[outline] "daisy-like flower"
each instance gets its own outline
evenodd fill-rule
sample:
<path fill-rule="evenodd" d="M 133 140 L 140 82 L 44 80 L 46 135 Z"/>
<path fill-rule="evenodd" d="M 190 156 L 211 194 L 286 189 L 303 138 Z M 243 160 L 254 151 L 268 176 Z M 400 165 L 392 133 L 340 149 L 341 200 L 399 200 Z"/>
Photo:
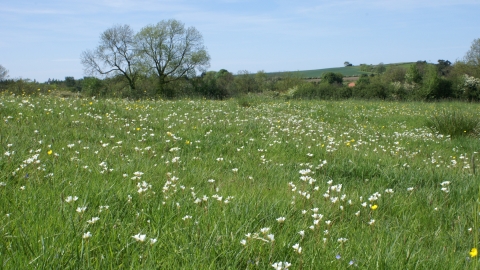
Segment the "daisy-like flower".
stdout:
<path fill-rule="evenodd" d="M 188 219 L 191 219 L 193 217 L 189 215 L 187 215 L 183 217 L 182 220 L 184 220 L 184 221 Z"/>
<path fill-rule="evenodd" d="M 291 263 L 287 262 L 277 262 L 271 265 L 276 270 L 284 270 L 288 269 L 291 265 Z"/>
<path fill-rule="evenodd" d="M 240 245 L 241 243 L 244 247 L 247 243 L 248 242 L 244 239 L 243 239 L 240 241 Z"/>
<path fill-rule="evenodd" d="M 133 173 L 136 177 L 140 177 L 145 173 L 138 171 L 137 171 Z"/>
<path fill-rule="evenodd" d="M 370 208 L 373 210 L 376 210 L 378 207 L 378 205 L 374 204 L 376 205 L 372 205 Z"/>
<path fill-rule="evenodd" d="M 284 223 L 284 222 L 286 218 L 284 217 L 280 217 L 276 219 L 278 223 Z"/>
<path fill-rule="evenodd" d="M 144 242 L 146 238 L 146 236 L 144 233 L 143 235 L 139 233 L 139 234 L 132 236 L 136 241 L 140 242 Z"/>
<path fill-rule="evenodd" d="M 76 196 L 67 196 L 65 200 L 65 202 L 70 203 L 78 200 L 78 197 Z"/>
<path fill-rule="evenodd" d="M 84 213 L 86 211 L 87 207 L 85 206 L 81 207 L 77 207 L 76 212 L 80 213 Z"/>
<path fill-rule="evenodd" d="M 307 175 L 311 173 L 312 171 L 309 169 L 303 169 L 298 172 L 302 175 Z"/>
<path fill-rule="evenodd" d="M 87 221 L 87 223 L 92 224 L 93 224 L 99 220 L 101 218 L 97 217 L 92 217 L 92 219 Z"/>
<path fill-rule="evenodd" d="M 303 253 L 302 252 L 302 247 L 300 247 L 299 243 L 297 243 L 292 246 L 292 247 L 295 251 L 296 252 L 299 254 Z"/>
<path fill-rule="evenodd" d="M 338 237 L 337 242 L 342 243 L 344 243 L 349 240 L 346 238 L 339 238 Z"/>
<path fill-rule="evenodd" d="M 270 228 L 269 227 L 265 227 L 265 228 L 260 229 L 260 232 L 264 234 L 267 234 L 270 230 Z"/>
<path fill-rule="evenodd" d="M 152 245 L 156 243 L 157 241 L 157 239 L 155 238 L 150 238 L 150 245 Z"/>
<path fill-rule="evenodd" d="M 85 233 L 84 233 L 82 237 L 83 239 L 87 239 L 93 236 L 92 235 L 89 231 Z"/>
<path fill-rule="evenodd" d="M 268 234 L 267 237 L 271 242 L 272 242 L 276 241 L 274 239 L 274 235 L 272 234 Z"/>

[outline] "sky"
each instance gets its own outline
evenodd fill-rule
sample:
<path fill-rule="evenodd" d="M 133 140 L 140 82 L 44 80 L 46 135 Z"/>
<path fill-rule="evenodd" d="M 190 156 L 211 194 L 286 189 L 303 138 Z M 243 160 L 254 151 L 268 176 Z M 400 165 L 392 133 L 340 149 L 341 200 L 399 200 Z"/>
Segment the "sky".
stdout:
<path fill-rule="evenodd" d="M 209 70 L 225 69 L 235 74 L 244 70 L 254 73 L 261 70 L 268 72 L 308 70 L 343 66 L 344 61 L 349 61 L 352 65 L 424 61 L 435 63 L 440 59 L 452 61 L 461 60 L 469 49 L 474 39 L 480 38 L 480 0 L 295 0 L 93 0 L 4 0 L 0 7 L 0 65 L 9 70 L 9 79 L 28 79 L 44 82 L 50 78 L 63 80 L 67 76 L 73 76 L 76 80 L 87 76 L 79 58 L 83 51 L 95 49 L 99 43 L 101 33 L 116 25 L 128 25 L 135 31 L 163 20 L 175 19 L 184 23 L 186 27 L 194 27 L 202 34 L 204 43 L 211 58 Z"/>

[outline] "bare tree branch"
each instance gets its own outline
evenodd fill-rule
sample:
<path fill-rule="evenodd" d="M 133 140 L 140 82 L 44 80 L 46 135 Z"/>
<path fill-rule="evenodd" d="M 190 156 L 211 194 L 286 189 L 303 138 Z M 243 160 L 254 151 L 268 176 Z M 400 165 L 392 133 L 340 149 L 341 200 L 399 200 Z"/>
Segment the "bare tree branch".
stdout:
<path fill-rule="evenodd" d="M 134 31 L 127 25 L 118 25 L 108 29 L 102 33 L 98 47 L 94 50 L 88 50 L 83 52 L 81 56 L 81 61 L 84 67 L 84 73 L 91 75 L 97 75 L 106 76 L 111 75 L 113 76 L 121 74 L 128 82 L 129 86 L 134 91 L 136 87 L 136 81 L 140 75 L 139 68 L 137 64 L 137 56 L 134 49 Z"/>

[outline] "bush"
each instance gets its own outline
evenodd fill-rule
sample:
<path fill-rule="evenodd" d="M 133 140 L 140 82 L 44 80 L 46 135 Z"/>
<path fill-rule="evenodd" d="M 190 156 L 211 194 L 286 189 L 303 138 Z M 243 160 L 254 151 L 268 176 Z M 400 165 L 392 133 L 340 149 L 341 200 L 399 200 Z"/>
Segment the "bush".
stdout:
<path fill-rule="evenodd" d="M 292 88 L 287 92 L 287 97 L 295 99 L 321 99 L 325 100 L 338 99 L 347 99 L 351 97 L 352 93 L 351 88 L 345 87 L 340 85 L 320 83 L 320 84 L 307 83 L 303 83 Z"/>
<path fill-rule="evenodd" d="M 335 84 L 342 84 L 343 82 L 343 74 L 341 73 L 327 72 L 323 74 L 322 75 L 322 83 Z"/>
<path fill-rule="evenodd" d="M 104 85 L 103 81 L 97 78 L 93 77 L 86 77 L 83 79 L 82 86 L 82 94 L 86 96 L 99 96 L 105 94 L 104 89 Z"/>
<path fill-rule="evenodd" d="M 390 92 L 392 92 L 390 85 L 385 84 L 379 81 L 380 80 L 376 80 L 368 84 L 360 84 L 353 89 L 352 93 L 352 97 L 363 99 L 386 99 L 391 96 Z"/>
<path fill-rule="evenodd" d="M 466 113 L 459 110 L 444 110 L 439 113 L 437 113 L 428 119 L 426 124 L 432 131 L 437 132 L 444 135 L 448 135 L 452 138 L 463 136 L 477 136 L 479 131 L 479 121 L 478 117 L 470 113 Z"/>

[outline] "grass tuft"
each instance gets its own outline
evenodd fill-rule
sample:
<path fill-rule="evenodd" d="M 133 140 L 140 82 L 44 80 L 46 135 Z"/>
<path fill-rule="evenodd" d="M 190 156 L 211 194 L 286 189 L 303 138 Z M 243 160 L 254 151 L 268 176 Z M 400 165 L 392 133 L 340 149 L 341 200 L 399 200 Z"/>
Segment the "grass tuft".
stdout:
<path fill-rule="evenodd" d="M 448 135 L 452 138 L 464 136 L 478 136 L 478 130 L 480 121 L 478 117 L 471 113 L 462 111 L 457 109 L 451 110 L 444 109 L 439 112 L 435 114 L 427 120 L 427 126 L 434 131 L 444 135 Z"/>

